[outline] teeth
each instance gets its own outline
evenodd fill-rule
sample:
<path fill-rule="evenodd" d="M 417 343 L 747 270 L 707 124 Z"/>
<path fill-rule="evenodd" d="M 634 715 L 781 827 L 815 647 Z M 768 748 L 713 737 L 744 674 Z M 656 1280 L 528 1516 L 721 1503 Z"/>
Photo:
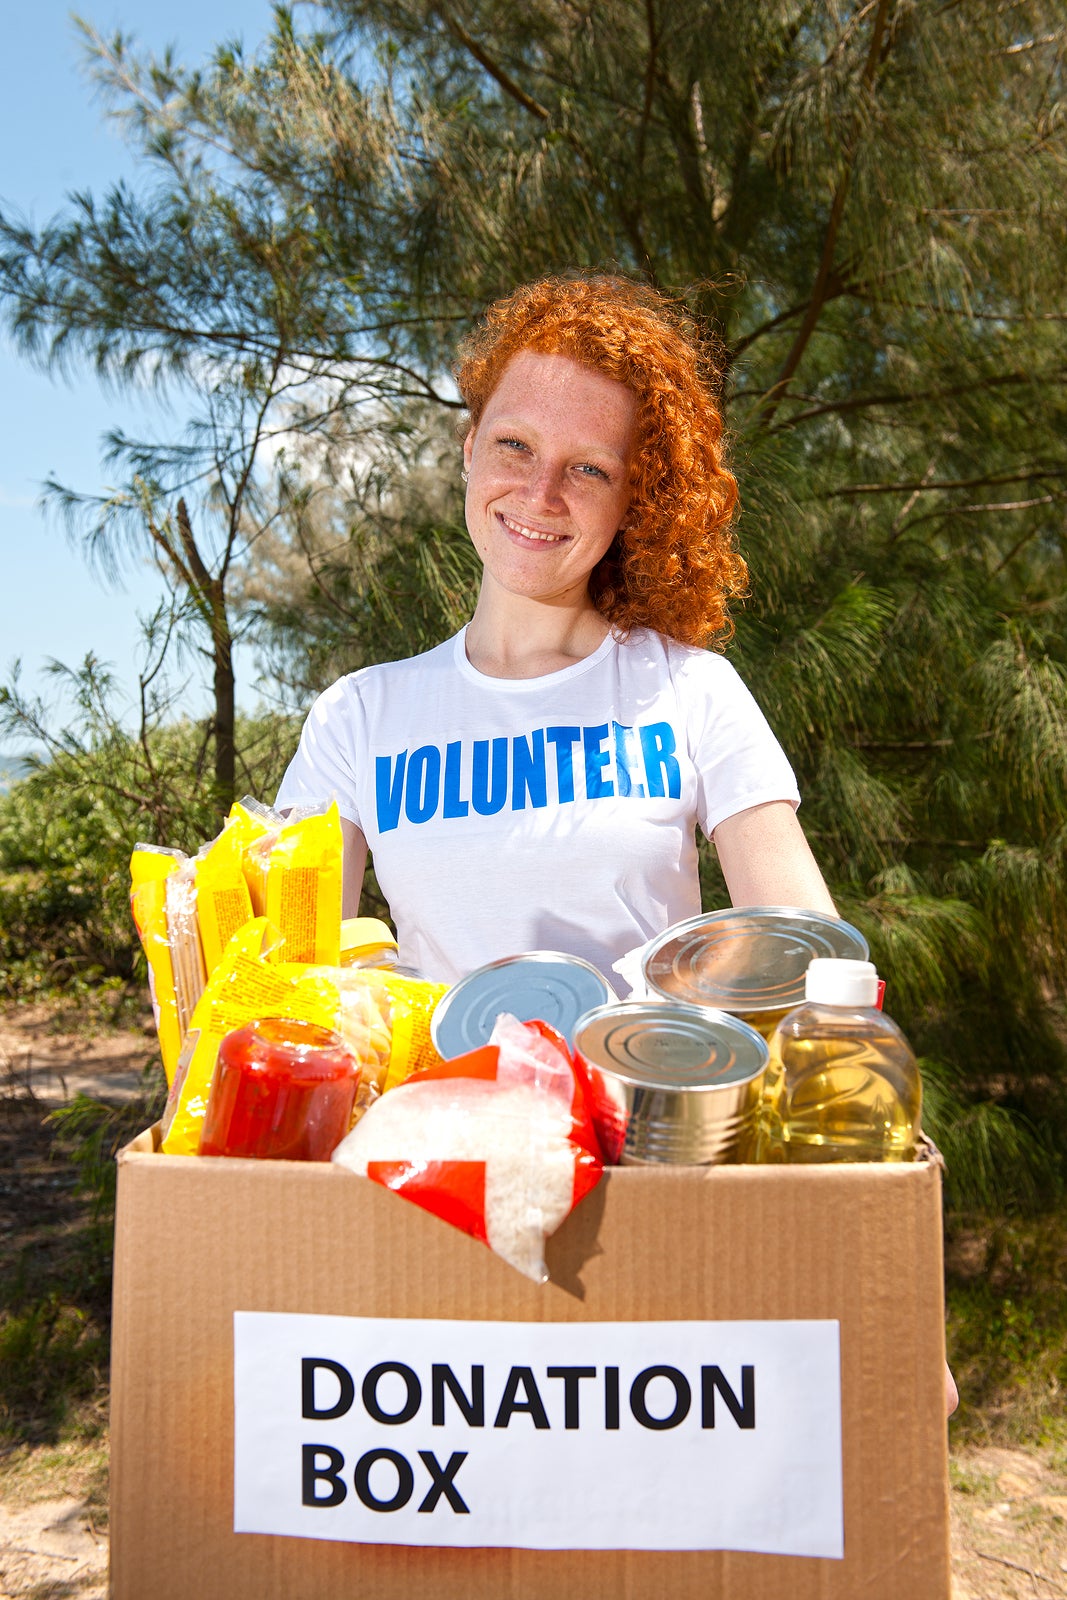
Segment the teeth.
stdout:
<path fill-rule="evenodd" d="M 526 538 L 542 542 L 561 542 L 564 536 L 540 532 L 517 523 L 502 515 L 501 519 L 508 528 Z"/>

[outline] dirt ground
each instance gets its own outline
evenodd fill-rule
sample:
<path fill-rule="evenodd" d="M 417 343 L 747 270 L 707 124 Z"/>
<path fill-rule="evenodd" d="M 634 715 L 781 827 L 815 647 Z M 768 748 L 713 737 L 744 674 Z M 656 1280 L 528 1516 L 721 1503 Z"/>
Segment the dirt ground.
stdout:
<path fill-rule="evenodd" d="M 117 1106 L 145 1093 L 145 1066 L 155 1058 L 150 1026 L 89 1035 L 40 1006 L 0 1013 L 0 1268 L 10 1267 L 17 1249 L 52 1250 L 84 1209 L 71 1168 L 58 1161 L 44 1116 L 82 1091 Z M 0 1600 L 105 1600 L 107 1588 L 106 1433 L 102 1424 L 103 1386 L 79 1402 L 82 1425 L 72 1440 L 34 1439 L 34 1419 L 30 1417 L 27 1443 L 0 1445 Z M 1062 1450 L 971 1446 L 951 1451 L 953 1600 L 1067 1600 L 1067 1456 Z"/>
<path fill-rule="evenodd" d="M 57 1013 L 54 1006 L 39 1004 L 6 1008 L 0 1012 L 0 1096 L 36 1098 L 50 1108 L 70 1101 L 79 1091 L 117 1104 L 142 1091 L 145 1069 L 157 1059 L 154 1032 L 147 1010 L 137 1029 L 89 1029 L 79 1024 L 76 1014 Z"/>
<path fill-rule="evenodd" d="M 951 1465 L 952 1563 L 954 1600 L 993 1600 L 1067 1596 L 1067 1474 L 1064 1461 L 1048 1450 L 985 1447 L 953 1451 Z"/>
<path fill-rule="evenodd" d="M 97 1526 L 91 1509 L 76 1495 L 53 1496 L 48 1499 L 21 1504 L 0 1502 L 0 1600 L 103 1600 L 107 1598 L 108 1534 Z"/>

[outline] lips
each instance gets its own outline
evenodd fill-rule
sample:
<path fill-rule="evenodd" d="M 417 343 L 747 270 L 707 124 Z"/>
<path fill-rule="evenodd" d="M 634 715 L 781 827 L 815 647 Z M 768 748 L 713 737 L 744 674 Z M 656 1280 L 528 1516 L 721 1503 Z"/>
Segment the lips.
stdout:
<path fill-rule="evenodd" d="M 533 542 L 555 545 L 566 542 L 568 535 L 556 534 L 536 529 L 508 517 L 501 513 L 497 513 L 500 521 L 509 532 Z"/>

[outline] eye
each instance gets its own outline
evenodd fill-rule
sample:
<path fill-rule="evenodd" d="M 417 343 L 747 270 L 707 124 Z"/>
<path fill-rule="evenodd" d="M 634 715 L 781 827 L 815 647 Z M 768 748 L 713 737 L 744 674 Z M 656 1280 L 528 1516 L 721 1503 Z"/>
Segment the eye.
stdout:
<path fill-rule="evenodd" d="M 524 441 L 512 436 L 502 436 L 495 441 L 499 446 L 507 450 L 520 451 L 525 451 L 527 447 Z"/>
<path fill-rule="evenodd" d="M 608 473 L 601 468 L 591 463 L 581 463 L 576 469 L 580 474 L 598 479 L 605 482 L 611 481 Z"/>

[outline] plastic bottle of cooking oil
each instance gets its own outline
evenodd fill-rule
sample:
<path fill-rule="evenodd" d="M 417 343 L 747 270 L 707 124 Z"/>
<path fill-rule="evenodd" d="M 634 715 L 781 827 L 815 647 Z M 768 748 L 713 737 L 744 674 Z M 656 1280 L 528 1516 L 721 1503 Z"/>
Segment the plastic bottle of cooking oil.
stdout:
<path fill-rule="evenodd" d="M 913 1053 L 899 1027 L 876 1007 L 879 977 L 871 962 L 816 957 L 807 968 L 804 1003 L 784 1017 L 770 1040 L 771 1078 L 768 1118 L 775 1158 L 791 1163 L 839 1161 L 898 1161 L 911 1159 L 920 1129 L 921 1082 Z"/>

